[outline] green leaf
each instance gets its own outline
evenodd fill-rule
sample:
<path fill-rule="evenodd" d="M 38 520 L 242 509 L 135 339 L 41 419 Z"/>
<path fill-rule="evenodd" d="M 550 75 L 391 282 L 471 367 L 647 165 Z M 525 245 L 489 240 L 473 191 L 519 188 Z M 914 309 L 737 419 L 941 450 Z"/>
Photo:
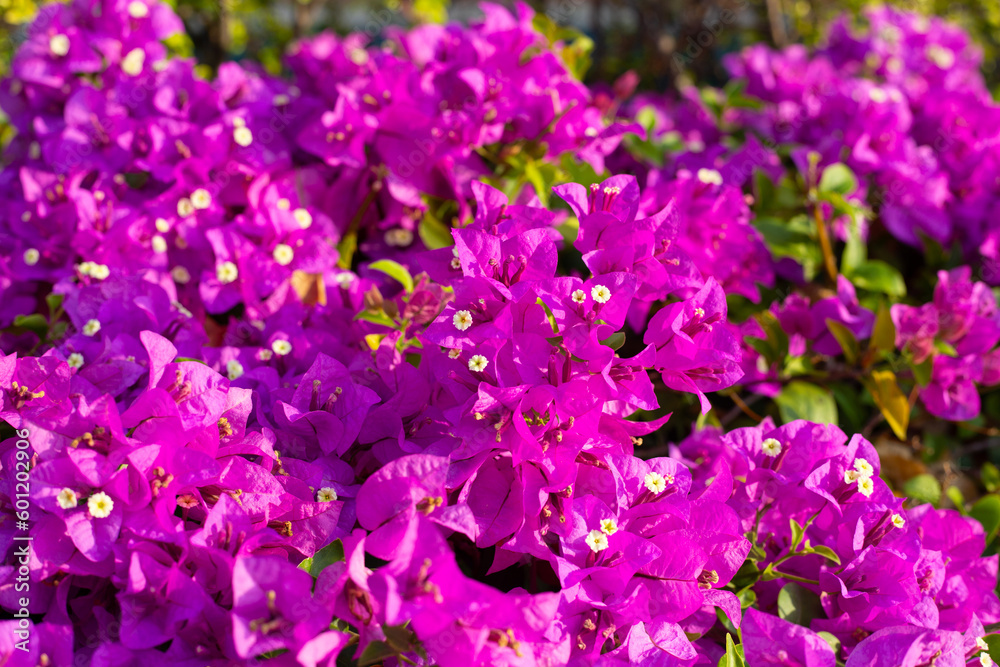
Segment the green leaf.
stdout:
<path fill-rule="evenodd" d="M 838 565 L 842 564 L 839 557 L 830 547 L 823 545 L 811 546 L 811 545 L 806 548 L 806 553 L 815 553 Z"/>
<path fill-rule="evenodd" d="M 828 643 L 833 650 L 835 655 L 839 656 L 842 644 L 840 640 L 834 635 L 825 631 L 819 631 L 817 634 L 825 641 Z"/>
<path fill-rule="evenodd" d="M 930 382 L 933 366 L 933 357 L 929 357 L 919 364 L 916 364 L 911 361 L 910 366 L 915 378 L 920 386 L 927 386 Z"/>
<path fill-rule="evenodd" d="M 890 309 L 884 301 L 880 302 L 874 325 L 870 344 L 872 348 L 878 352 L 891 352 L 895 350 L 895 343 L 896 335 L 895 326 L 891 318 Z"/>
<path fill-rule="evenodd" d="M 987 535 L 986 541 L 988 545 L 994 539 L 1000 526 L 1000 496 L 990 494 L 979 499 L 972 507 L 969 514 L 983 525 Z"/>
<path fill-rule="evenodd" d="M 940 484 L 936 478 L 929 474 L 922 474 L 914 477 L 909 480 L 904 484 L 903 491 L 909 497 L 920 503 L 926 503 L 937 504 L 940 500 L 942 490 Z"/>
<path fill-rule="evenodd" d="M 413 278 L 409 272 L 405 267 L 394 261 L 385 259 L 374 262 L 368 265 L 370 269 L 376 270 L 386 274 L 402 284 L 408 294 L 413 292 L 414 286 Z"/>
<path fill-rule="evenodd" d="M 818 595 L 794 582 L 790 582 L 779 591 L 777 607 L 779 617 L 790 622 L 808 627 L 812 620 L 823 615 L 822 606 Z"/>
<path fill-rule="evenodd" d="M 43 315 L 36 313 L 28 315 L 19 315 L 14 318 L 13 326 L 25 329 L 33 332 L 40 338 L 44 339 L 48 329 L 48 323 L 46 319 Z"/>
<path fill-rule="evenodd" d="M 727 634 L 726 647 L 726 654 L 719 660 L 718 667 L 746 667 L 743 652 L 742 645 L 736 645 L 731 634 Z"/>
<path fill-rule="evenodd" d="M 386 642 L 378 640 L 371 641 L 362 653 L 358 660 L 358 667 L 371 667 L 382 663 L 388 659 L 397 655 L 393 648 Z"/>
<path fill-rule="evenodd" d="M 847 195 L 858 189 L 858 181 L 856 177 L 849 167 L 841 163 L 836 163 L 826 167 L 823 171 L 818 187 L 819 192 L 830 192 L 842 195 Z"/>
<path fill-rule="evenodd" d="M 782 420 L 786 423 L 799 419 L 826 424 L 837 424 L 837 409 L 835 401 L 830 392 L 810 383 L 802 381 L 793 381 L 784 387 L 775 400 L 778 405 Z"/>
<path fill-rule="evenodd" d="M 362 311 L 355 315 L 355 320 L 361 320 L 388 327 L 393 328 L 397 327 L 395 321 L 382 311 Z"/>
<path fill-rule="evenodd" d="M 610 347 L 616 351 L 624 345 L 626 338 L 624 332 L 616 332 L 601 342 L 601 344 Z"/>
<path fill-rule="evenodd" d="M 994 492 L 1000 489 L 1000 470 L 997 466 L 990 462 L 986 462 L 982 465 L 981 472 L 981 479 L 984 486 L 989 492 Z"/>
<path fill-rule="evenodd" d="M 443 222 L 436 217 L 427 213 L 422 218 L 418 226 L 418 235 L 428 249 L 439 249 L 453 245 L 453 239 L 450 228 Z"/>
<path fill-rule="evenodd" d="M 344 560 L 345 556 L 342 542 L 338 539 L 316 552 L 313 557 L 305 559 L 300 563 L 298 567 L 312 575 L 315 578 L 328 566 L 335 562 Z"/>
<path fill-rule="evenodd" d="M 968 513 L 965 509 L 965 500 L 963 495 L 957 486 L 949 486 L 945 491 L 945 495 L 949 498 L 959 512 L 964 515 L 968 515 Z"/>
<path fill-rule="evenodd" d="M 848 363 L 853 365 L 858 357 L 859 348 L 857 339 L 851 331 L 843 324 L 830 318 L 826 318 L 826 325 L 840 346 Z"/>
<path fill-rule="evenodd" d="M 1000 661 L 1000 634 L 988 634 L 983 638 L 988 647 L 988 653 L 995 663 Z"/>
<path fill-rule="evenodd" d="M 871 372 L 871 380 L 866 384 L 880 410 L 896 436 L 901 440 L 905 440 L 910 414 L 910 403 L 900 388 L 895 375 L 891 370 L 877 370 Z"/>
<path fill-rule="evenodd" d="M 900 297 L 906 295 L 906 288 L 904 280 L 899 270 L 882 260 L 870 260 L 855 268 L 849 273 L 844 273 L 854 285 L 861 288 L 895 297 Z"/>
<path fill-rule="evenodd" d="M 797 551 L 798 547 L 802 542 L 802 540 L 806 529 L 793 518 L 790 518 L 790 525 L 792 538 L 791 545 L 791 551 L 793 552 Z"/>
<path fill-rule="evenodd" d="M 50 319 L 55 319 L 56 313 L 60 311 L 64 300 L 64 294 L 55 293 L 51 293 L 46 296 L 46 302 L 48 306 L 50 315 Z"/>

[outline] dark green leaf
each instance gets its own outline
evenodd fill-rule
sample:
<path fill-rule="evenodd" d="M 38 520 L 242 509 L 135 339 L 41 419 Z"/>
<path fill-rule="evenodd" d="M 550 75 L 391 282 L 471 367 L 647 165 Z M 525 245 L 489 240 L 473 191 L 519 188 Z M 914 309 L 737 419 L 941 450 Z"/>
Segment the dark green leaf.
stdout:
<path fill-rule="evenodd" d="M 39 336 L 39 338 L 44 338 L 48 329 L 48 323 L 45 317 L 37 313 L 27 315 L 19 315 L 14 318 L 13 326 L 28 330 Z"/>
<path fill-rule="evenodd" d="M 814 619 L 823 616 L 822 606 L 818 595 L 795 582 L 790 582 L 783 587 L 778 595 L 777 608 L 779 617 L 790 622 L 808 627 L 809 623 Z"/>

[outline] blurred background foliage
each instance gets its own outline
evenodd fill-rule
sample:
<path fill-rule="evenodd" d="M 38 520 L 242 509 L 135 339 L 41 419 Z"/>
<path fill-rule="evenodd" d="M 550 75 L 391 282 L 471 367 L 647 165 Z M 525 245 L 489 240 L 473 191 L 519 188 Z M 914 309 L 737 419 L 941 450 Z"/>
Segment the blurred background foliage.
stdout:
<path fill-rule="evenodd" d="M 665 90 L 689 81 L 718 85 L 726 77 L 720 61 L 725 54 L 759 41 L 779 46 L 796 42 L 814 44 L 831 18 L 847 12 L 856 14 L 872 2 L 865 0 L 527 0 L 538 12 L 546 14 L 553 22 L 580 30 L 593 42 L 592 66 L 587 75 L 588 81 L 611 81 L 630 68 L 640 75 L 643 88 Z M 181 55 L 193 55 L 210 71 L 226 60 L 257 60 L 273 73 L 281 71 L 281 55 L 295 39 L 328 29 L 341 33 L 356 31 L 366 32 L 376 41 L 387 26 L 470 19 L 476 17 L 478 0 L 170 0 L 188 27 L 188 37 L 173 45 Z M 985 50 L 984 74 L 995 91 L 1000 85 L 997 60 L 1000 55 L 1000 0 L 895 0 L 891 5 L 945 17 L 962 25 Z M 5 68 L 25 26 L 38 9 L 35 0 L 0 0 L 0 72 Z M 513 5 L 513 0 L 498 0 L 500 4 Z M 680 74 L 675 62 L 685 64 Z"/>

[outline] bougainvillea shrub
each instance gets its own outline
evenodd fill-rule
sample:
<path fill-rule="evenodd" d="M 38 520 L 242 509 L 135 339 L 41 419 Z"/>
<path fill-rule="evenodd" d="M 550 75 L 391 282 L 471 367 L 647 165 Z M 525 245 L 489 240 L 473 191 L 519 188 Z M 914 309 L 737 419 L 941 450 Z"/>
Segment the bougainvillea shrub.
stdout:
<path fill-rule="evenodd" d="M 380 37 L 319 35 L 296 43 L 279 78 L 250 63 L 224 63 L 212 77 L 170 49 L 183 26 L 168 5 L 144 0 L 75 0 L 41 10 L 0 89 L 11 132 L 0 174 L 0 434 L 1 654 L 9 665 L 601 665 L 989 666 L 1000 645 L 996 546 L 1000 476 L 987 460 L 970 492 L 922 470 L 956 448 L 979 452 L 969 433 L 990 434 L 1000 367 L 1000 317 L 996 297 L 997 109 L 977 73 L 978 53 L 958 29 L 913 15 L 877 9 L 862 27 L 835 23 L 822 50 L 753 48 L 732 58 L 727 89 L 634 95 L 633 76 L 591 91 L 578 80 L 588 58 L 585 42 L 522 5 L 511 11 L 486 3 L 472 25 L 424 25 Z M 931 450 L 904 478 L 883 453 L 889 442 Z"/>

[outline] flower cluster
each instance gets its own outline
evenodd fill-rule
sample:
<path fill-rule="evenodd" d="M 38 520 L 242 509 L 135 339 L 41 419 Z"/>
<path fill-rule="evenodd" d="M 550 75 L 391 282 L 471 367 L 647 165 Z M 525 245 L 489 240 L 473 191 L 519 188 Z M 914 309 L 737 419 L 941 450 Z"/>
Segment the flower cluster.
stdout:
<path fill-rule="evenodd" d="M 904 362 L 931 373 L 920 392 L 928 411 L 963 419 L 978 385 L 992 384 L 1000 323 L 993 294 L 966 271 L 943 272 L 931 305 L 872 304 L 872 273 L 772 299 L 770 289 L 805 276 L 778 248 L 742 188 L 751 182 L 725 166 L 752 151 L 731 148 L 705 113 L 616 123 L 567 66 L 573 51 L 524 5 L 511 12 L 486 3 L 478 23 L 397 30 L 373 46 L 363 35 L 321 35 L 299 42 L 288 56 L 288 78 L 229 63 L 210 81 L 167 48 L 182 25 L 167 5 L 151 0 L 74 0 L 43 8 L 0 87 L 0 102 L 15 130 L 0 177 L 0 300 L 0 548 L 7 563 L 29 537 L 26 557 L 0 569 L 0 608 L 27 617 L 0 622 L 0 661 L 29 665 L 518 665 L 715 665 L 724 656 L 751 664 L 904 664 L 918 654 L 947 664 L 988 663 L 985 627 L 1000 621 L 996 556 L 983 556 L 989 531 L 959 512 L 906 504 L 886 486 L 874 446 L 835 427 L 791 419 L 723 433 L 714 408 L 742 384 L 763 395 L 783 397 L 790 371 L 865 353 L 866 373 L 898 343 Z M 634 164 L 617 146 L 654 148 L 671 122 L 691 150 L 670 165 Z M 668 450 L 662 430 L 674 409 L 701 415 L 694 434 Z M 808 203 L 821 222 L 841 205 L 832 198 Z M 839 239 L 857 242 L 853 216 L 843 215 Z M 638 174 L 606 177 L 606 168 L 629 160 Z M 814 145 L 824 161 L 804 157 L 811 174 L 835 159 Z M 922 79 L 938 87 L 967 85 L 972 66 L 961 81 Z M 32 637 L 23 647 L 6 644 L 16 629 Z M 744 121 L 765 133 L 767 110 Z M 846 202 L 862 196 L 824 179 Z M 748 303 L 757 317 L 731 317 L 731 309 Z M 908 78 L 899 95 L 924 100 Z M 846 36 L 829 53 L 848 53 Z"/>

